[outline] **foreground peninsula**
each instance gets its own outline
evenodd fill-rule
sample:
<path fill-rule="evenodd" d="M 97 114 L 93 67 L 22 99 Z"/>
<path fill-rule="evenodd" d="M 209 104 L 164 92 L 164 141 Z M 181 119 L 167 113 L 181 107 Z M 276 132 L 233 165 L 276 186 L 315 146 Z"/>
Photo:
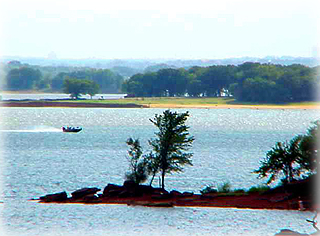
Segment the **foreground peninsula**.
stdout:
<path fill-rule="evenodd" d="M 313 201 L 314 192 L 312 188 L 313 180 L 308 179 L 296 181 L 285 186 L 278 187 L 262 192 L 247 192 L 239 193 L 235 192 L 225 193 L 211 193 L 195 194 L 191 192 L 181 192 L 174 190 L 169 192 L 163 189 L 149 186 L 136 184 L 131 181 L 125 181 L 123 185 L 108 184 L 100 194 L 100 188 L 82 188 L 71 193 L 69 198 L 66 192 L 45 195 L 37 199 L 32 199 L 44 203 L 69 203 L 92 204 L 122 204 L 134 206 L 161 207 L 223 207 L 238 208 L 261 209 L 300 210 L 305 210 L 312 211 L 316 209 L 316 205 Z"/>

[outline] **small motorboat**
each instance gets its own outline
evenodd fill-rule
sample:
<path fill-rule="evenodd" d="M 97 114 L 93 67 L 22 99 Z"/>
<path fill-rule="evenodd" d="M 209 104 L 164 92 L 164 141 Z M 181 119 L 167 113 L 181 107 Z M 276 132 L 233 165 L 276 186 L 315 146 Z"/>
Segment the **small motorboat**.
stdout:
<path fill-rule="evenodd" d="M 63 132 L 71 132 L 76 133 L 81 131 L 83 129 L 80 127 L 73 127 L 65 126 L 63 127 L 62 128 Z"/>

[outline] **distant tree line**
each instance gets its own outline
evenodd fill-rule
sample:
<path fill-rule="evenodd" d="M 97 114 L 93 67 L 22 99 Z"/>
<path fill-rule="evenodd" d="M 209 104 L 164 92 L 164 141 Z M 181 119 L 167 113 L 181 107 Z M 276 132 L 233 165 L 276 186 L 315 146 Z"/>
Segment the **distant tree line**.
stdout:
<path fill-rule="evenodd" d="M 207 67 L 194 66 L 189 68 L 166 68 L 163 66 L 158 70 L 144 70 L 147 72 L 133 74 L 135 70 L 127 70 L 127 68 L 119 67 L 114 70 L 104 69 L 96 69 L 84 67 L 58 66 L 39 66 L 23 64 L 18 61 L 12 61 L 4 66 L 3 70 L 5 73 L 0 74 L 1 80 L 1 88 L 5 90 L 39 90 L 47 92 L 62 92 L 67 91 L 65 88 L 66 80 L 74 79 L 92 81 L 99 86 L 99 92 L 106 93 L 117 93 L 122 92 L 134 95 L 140 97 L 163 97 L 172 96 L 209 97 L 232 96 L 239 102 L 276 103 L 280 103 L 306 101 L 315 101 L 315 90 L 319 83 L 319 74 L 316 73 L 319 67 L 308 67 L 300 64 L 286 65 L 264 64 L 249 62 L 238 65 L 215 65 Z M 114 71 L 121 71 L 122 76 Z M 95 92 L 98 87 L 95 85 Z M 127 79 L 124 78 L 132 75 Z"/>
<path fill-rule="evenodd" d="M 88 70 L 84 70 L 71 72 L 65 73 L 67 72 L 62 72 L 56 75 L 52 80 L 51 88 L 55 91 L 61 91 L 63 88 L 63 84 L 65 80 L 70 78 L 74 79 L 85 80 L 90 80 L 94 82 L 99 85 L 101 92 L 106 93 L 115 93 L 120 92 L 121 85 L 123 82 L 123 77 L 119 75 L 114 73 L 110 70 L 106 69 L 86 69 Z"/>
<path fill-rule="evenodd" d="M 4 88 L 10 90 L 31 90 L 36 87 L 40 87 L 41 82 L 42 74 L 39 69 L 35 69 L 28 67 L 21 67 L 19 68 L 10 70 L 6 77 L 6 79 L 4 82 Z"/>
<path fill-rule="evenodd" d="M 237 101 L 266 103 L 267 102 L 277 103 L 288 102 L 311 101 L 315 100 L 315 89 L 319 83 L 319 76 L 317 73 L 317 67 L 312 68 L 305 66 L 296 64 L 288 66 L 247 62 L 238 66 L 230 65 L 225 66 L 217 65 L 206 67 L 192 67 L 188 69 L 175 69 L 171 68 L 161 69 L 156 72 L 151 72 L 135 74 L 123 83 L 122 87 L 123 91 L 140 97 L 151 97 L 180 96 L 187 95 L 193 97 L 208 97 L 233 96 Z"/>
<path fill-rule="evenodd" d="M 63 92 L 65 89 L 64 85 L 66 80 L 74 79 L 83 80 L 88 84 L 89 80 L 99 85 L 100 92 L 105 93 L 119 93 L 123 82 L 123 77 L 116 73 L 108 69 L 77 68 L 69 67 L 46 67 L 34 66 L 26 64 L 22 64 L 18 61 L 14 61 L 7 64 L 4 68 L 5 76 L 1 76 L 1 88 L 5 90 L 12 90 L 16 91 L 23 90 L 40 90 L 48 92 Z"/>

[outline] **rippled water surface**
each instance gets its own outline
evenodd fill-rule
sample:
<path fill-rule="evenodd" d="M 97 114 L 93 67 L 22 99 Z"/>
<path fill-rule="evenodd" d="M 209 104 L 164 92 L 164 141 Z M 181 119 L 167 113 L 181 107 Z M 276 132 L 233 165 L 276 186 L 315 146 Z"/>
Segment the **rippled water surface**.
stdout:
<path fill-rule="evenodd" d="M 89 205 L 73 204 L 69 205 L 43 204 L 28 201 L 28 199 L 51 193 L 63 191 L 71 192 L 82 187 L 98 187 L 102 189 L 109 183 L 122 184 L 124 175 L 128 168 L 126 139 L 130 137 L 139 138 L 145 151 L 148 151 L 147 140 L 154 137 L 155 128 L 148 119 L 162 113 L 163 109 L 104 109 L 60 108 L 0 108 L 2 156 L 1 164 L 3 194 L 0 205 L 3 229 L 10 235 L 143 235 L 273 235 L 283 228 L 290 228 L 305 233 L 313 232 L 313 228 L 304 220 L 313 216 L 311 212 L 207 208 L 185 208 L 181 207 L 159 209 L 113 205 Z M 246 188 L 263 183 L 251 172 L 259 166 L 259 162 L 277 141 L 289 140 L 296 135 L 304 133 L 311 123 L 319 118 L 319 111 L 311 110 L 201 109 L 189 109 L 190 117 L 188 121 L 190 132 L 195 138 L 193 149 L 193 166 L 185 168 L 183 173 L 169 175 L 166 179 L 166 186 L 168 190 L 190 191 L 197 192 L 207 185 L 215 185 L 230 182 L 232 188 Z M 60 128 L 66 125 L 83 127 L 83 131 L 77 134 L 63 133 Z M 178 109 L 180 113 L 186 110 Z"/>
<path fill-rule="evenodd" d="M 22 100 L 29 99 L 34 100 L 53 99 L 70 99 L 70 98 L 69 94 L 49 93 L 37 93 L 33 94 L 27 93 L 29 94 L 13 93 L 15 94 L 9 93 L 4 93 L 4 94 L 0 92 L 0 98 L 3 100 Z M 104 99 L 117 99 L 122 98 L 127 94 L 97 94 L 92 97 L 94 99 L 99 99 L 103 98 Z M 81 98 L 87 99 L 91 99 L 92 98 L 88 95 L 81 95 Z"/>

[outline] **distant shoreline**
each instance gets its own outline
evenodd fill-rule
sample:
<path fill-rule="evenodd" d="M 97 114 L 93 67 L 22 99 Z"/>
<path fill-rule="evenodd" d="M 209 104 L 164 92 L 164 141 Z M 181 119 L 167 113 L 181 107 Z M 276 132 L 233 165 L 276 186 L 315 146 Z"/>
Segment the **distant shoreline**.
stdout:
<path fill-rule="evenodd" d="M 146 105 L 150 108 L 188 108 L 209 109 L 320 109 L 320 106 L 314 105 L 249 105 L 235 104 L 237 105 L 229 104 L 218 104 L 198 105 L 190 105 L 170 104 L 149 104 L 151 105 Z"/>
<path fill-rule="evenodd" d="M 84 99 L 74 100 L 66 97 L 60 98 L 51 97 L 45 98 L 39 98 L 37 99 L 32 96 L 28 97 L 25 99 L 20 98 L 14 99 L 6 99 L 0 100 L 0 106 L 7 107 L 63 107 L 96 108 L 152 108 L 175 109 L 304 109 L 302 110 L 311 109 L 320 109 L 320 102 L 311 101 L 309 102 L 302 102 L 283 104 L 260 104 L 254 103 L 252 104 L 244 102 L 245 103 L 238 102 L 232 97 L 132 97 L 112 99 L 107 98 L 91 99 L 82 98 Z M 33 95 L 42 94 L 46 94 L 44 91 L 25 90 L 23 91 L 1 91 L 0 94 L 6 95 L 11 94 L 17 95 L 22 94 L 28 94 Z M 51 95 L 55 93 L 47 93 Z"/>
<path fill-rule="evenodd" d="M 142 105 L 135 104 L 131 103 L 125 104 L 99 103 L 95 103 L 75 102 L 70 102 L 42 101 L 1 101 L 0 103 L 0 107 L 64 107 L 69 108 L 67 107 L 74 108 L 141 108 L 144 106 Z"/>
<path fill-rule="evenodd" d="M 190 104 L 186 105 L 182 104 L 146 104 L 124 103 L 94 103 L 80 102 L 48 101 L 43 101 L 0 101 L 0 106 L 3 107 L 52 107 L 89 108 L 168 108 L 177 109 L 181 108 L 200 109 L 301 109 L 305 110 L 310 109 L 320 109 L 320 105 L 303 105 L 305 104 L 297 105 L 259 105 L 225 104 Z"/>

